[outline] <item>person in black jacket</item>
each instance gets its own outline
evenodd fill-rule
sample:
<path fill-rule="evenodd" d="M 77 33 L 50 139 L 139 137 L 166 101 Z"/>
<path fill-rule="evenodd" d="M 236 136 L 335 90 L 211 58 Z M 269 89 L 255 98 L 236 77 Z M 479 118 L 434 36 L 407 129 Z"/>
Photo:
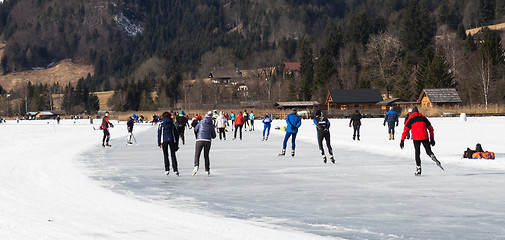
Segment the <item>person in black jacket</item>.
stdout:
<path fill-rule="evenodd" d="M 179 135 L 182 140 L 182 144 L 184 145 L 185 143 L 185 139 L 184 134 L 186 126 L 188 126 L 189 128 L 188 118 L 185 114 L 184 110 L 183 112 L 182 110 L 179 115 L 175 118 L 176 120 L 176 124 Z"/>
<path fill-rule="evenodd" d="M 102 145 L 103 147 L 107 146 L 110 147 L 112 146 L 109 144 L 110 137 L 110 133 L 108 129 L 110 125 L 111 128 L 115 127 L 114 126 L 109 120 L 108 118 L 109 114 L 108 110 L 106 113 L 105 111 L 105 116 L 103 117 L 101 126 L 99 128 L 103 130 L 103 134 Z"/>
<path fill-rule="evenodd" d="M 323 158 L 323 162 L 325 163 L 327 162 L 327 158 L 326 158 L 323 146 L 323 139 L 326 140 L 326 144 L 330 155 L 330 159 L 332 163 L 335 163 L 334 156 L 333 158 L 333 153 L 330 141 L 330 134 L 329 127 L 330 129 L 330 124 L 329 120 L 325 117 L 322 116 L 322 114 L 321 110 L 316 110 L 316 115 L 313 121 L 316 126 L 318 141 L 320 151 Z"/>
<path fill-rule="evenodd" d="M 353 140 L 356 140 L 356 136 L 358 141 L 360 141 L 360 132 L 361 120 L 362 116 L 357 108 L 354 113 L 352 115 L 349 123 L 349 127 L 353 126 L 354 130 L 353 136 Z"/>
<path fill-rule="evenodd" d="M 128 133 L 127 142 L 128 144 L 132 144 L 131 140 L 133 133 L 132 133 L 134 125 L 134 118 L 132 117 L 131 116 L 127 122 L 127 127 Z"/>
<path fill-rule="evenodd" d="M 173 170 L 177 176 L 179 176 L 177 159 L 176 156 L 176 152 L 179 148 L 178 139 L 179 141 L 179 135 L 176 127 L 173 121 L 169 112 L 164 112 L 162 115 L 162 119 L 160 124 L 158 128 L 158 147 L 162 148 L 164 156 L 165 172 L 166 175 L 169 175 L 170 171 L 170 164 L 168 154 L 168 148 L 170 145 L 170 150 L 172 161 L 172 166 Z"/>

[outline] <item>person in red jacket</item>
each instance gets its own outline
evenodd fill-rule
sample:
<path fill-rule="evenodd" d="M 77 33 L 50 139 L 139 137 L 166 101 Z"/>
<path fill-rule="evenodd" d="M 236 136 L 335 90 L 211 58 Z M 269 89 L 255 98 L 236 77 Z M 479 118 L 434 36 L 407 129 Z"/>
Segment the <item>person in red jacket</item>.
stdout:
<path fill-rule="evenodd" d="M 103 134 L 102 146 L 104 147 L 106 146 L 111 147 L 111 145 L 109 143 L 110 137 L 110 133 L 108 129 L 110 125 L 111 128 L 115 127 L 114 126 L 108 119 L 109 114 L 108 110 L 105 114 L 104 118 L 102 119 L 102 123 L 100 127 L 103 131 L 104 136 Z"/>
<path fill-rule="evenodd" d="M 417 167 L 416 170 L 415 175 L 421 175 L 421 168 L 420 149 L 421 143 L 426 151 L 426 152 L 437 165 L 443 170 L 444 170 L 440 163 L 435 156 L 431 149 L 430 145 L 433 146 L 435 145 L 434 135 L 434 131 L 432 126 L 428 119 L 420 113 L 418 111 L 417 107 L 412 108 L 412 113 L 409 117 L 405 125 L 400 144 L 402 150 L 404 146 L 404 141 L 410 131 L 412 131 L 412 138 L 415 150 L 415 159 Z"/>
<path fill-rule="evenodd" d="M 240 140 L 242 140 L 242 128 L 244 124 L 245 121 L 243 116 L 241 112 L 239 112 L 235 119 L 234 125 L 235 123 L 235 129 L 234 136 L 233 140 L 235 140 L 237 135 L 237 130 L 240 129 Z"/>

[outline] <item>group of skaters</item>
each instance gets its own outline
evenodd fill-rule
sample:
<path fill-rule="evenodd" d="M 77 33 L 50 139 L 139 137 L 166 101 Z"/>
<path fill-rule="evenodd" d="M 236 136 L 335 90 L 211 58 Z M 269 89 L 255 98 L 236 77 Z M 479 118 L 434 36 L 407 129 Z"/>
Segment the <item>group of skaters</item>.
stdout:
<path fill-rule="evenodd" d="M 229 115 L 215 110 L 207 112 L 204 117 L 196 113 L 190 123 L 189 118 L 184 111 L 177 113 L 164 112 L 160 117 L 158 131 L 158 147 L 163 150 L 165 167 L 165 174 L 169 175 L 171 166 L 175 174 L 179 176 L 176 153 L 179 148 L 180 139 L 185 144 L 184 132 L 186 128 L 193 129 L 196 139 L 193 175 L 198 172 L 201 153 L 203 150 L 206 174 L 210 176 L 210 160 L 209 155 L 211 147 L 211 141 L 217 137 L 216 131 L 220 138 L 226 140 L 226 134 L 230 119 L 235 140 L 238 132 L 241 141 L 244 124 L 249 131 L 254 131 L 254 113 L 245 111 L 235 114 L 232 110 Z M 421 175 L 421 144 L 429 157 L 443 170 L 441 164 L 437 159 L 431 149 L 435 144 L 433 127 L 427 118 L 420 113 L 416 106 L 408 111 L 405 121 L 399 148 L 403 149 L 405 139 L 412 138 L 415 151 L 416 170 L 415 175 Z M 322 111 L 316 110 L 313 122 L 316 128 L 319 149 L 324 163 L 328 161 L 324 147 L 326 145 L 331 163 L 335 163 L 330 137 L 330 121 L 323 115 Z M 291 157 L 295 156 L 297 134 L 302 122 L 297 113 L 297 109 L 293 108 L 286 118 L 286 129 L 281 152 L 278 156 L 285 156 L 289 139 L 291 139 Z M 398 113 L 391 107 L 385 116 L 383 125 L 388 127 L 389 140 L 394 140 L 395 129 L 399 124 Z M 362 114 L 356 110 L 350 117 L 349 127 L 353 127 L 353 140 L 360 140 L 360 130 Z M 107 128 L 115 126 L 108 119 L 108 112 L 106 112 L 100 128 L 104 131 L 102 146 L 109 146 L 110 133 Z M 271 127 L 272 119 L 266 114 L 262 121 L 264 126 L 262 142 L 268 140 Z M 127 123 L 128 134 L 127 143 L 132 144 L 131 140 L 134 118 L 130 117 Z M 170 149 L 171 164 L 169 160 L 169 149 Z"/>

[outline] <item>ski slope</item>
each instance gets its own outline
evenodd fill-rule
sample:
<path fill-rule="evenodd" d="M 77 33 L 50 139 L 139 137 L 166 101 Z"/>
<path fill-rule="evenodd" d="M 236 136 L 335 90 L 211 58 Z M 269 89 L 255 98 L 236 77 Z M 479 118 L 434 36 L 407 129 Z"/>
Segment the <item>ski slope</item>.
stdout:
<path fill-rule="evenodd" d="M 505 239 L 505 210 L 503 206 L 505 177 L 504 142 L 500 135 L 505 129 L 504 118 L 468 118 L 468 122 L 460 122 L 458 118 L 432 118 L 437 145 L 432 149 L 447 171 L 442 171 L 423 153 L 423 176 L 414 177 L 413 144 L 407 140 L 403 150 L 399 149 L 400 128 L 394 141 L 387 141 L 387 128 L 382 126 L 382 119 L 363 119 L 360 142 L 352 141 L 352 130 L 345 119 L 331 120 L 332 143 L 337 164 L 323 164 L 317 146 L 315 128 L 310 121 L 303 121 L 297 140 L 296 157 L 279 157 L 284 132 L 272 129 L 268 142 L 261 142 L 261 124 L 256 120 L 256 132 L 244 132 L 244 141 L 231 140 L 231 130 L 226 141 L 213 140 L 211 153 L 211 177 L 206 177 L 202 168 L 196 176 L 191 176 L 194 152 L 194 136 L 191 129 L 186 132 L 186 144 L 178 151 L 180 178 L 172 174 L 165 177 L 161 150 L 156 147 L 156 127 L 149 124 L 135 126 L 134 132 L 139 145 L 125 146 L 126 123 L 118 123 L 111 131 L 113 148 L 100 147 L 102 132 L 93 130 L 88 120 L 73 121 L 64 119 L 59 126 L 52 121 L 24 121 L 18 124 L 13 121 L 0 125 L 0 235 L 2 239 L 157 239 L 162 237 L 182 239 L 482 239 Z M 460 159 L 465 147 L 473 147 L 480 142 L 484 149 L 496 152 L 497 160 L 478 160 Z M 274 121 L 273 126 L 282 126 L 284 121 Z"/>

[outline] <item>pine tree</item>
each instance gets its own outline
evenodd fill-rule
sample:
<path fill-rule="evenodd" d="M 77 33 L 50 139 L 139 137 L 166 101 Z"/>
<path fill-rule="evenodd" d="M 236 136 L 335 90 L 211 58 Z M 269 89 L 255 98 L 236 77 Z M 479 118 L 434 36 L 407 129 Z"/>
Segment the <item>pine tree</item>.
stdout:
<path fill-rule="evenodd" d="M 465 28 L 463 24 L 464 23 L 460 23 L 458 26 L 456 34 L 457 34 L 457 37 L 463 40 L 465 40 L 466 36 L 466 33 Z"/>
<path fill-rule="evenodd" d="M 394 96 L 404 99 L 409 100 L 411 100 L 413 96 L 412 97 L 412 92 L 410 78 L 413 72 L 413 67 L 408 56 L 403 59 L 404 60 L 400 63 L 397 76 L 397 80 L 394 89 Z"/>
<path fill-rule="evenodd" d="M 468 52 L 472 52 L 474 51 L 478 48 L 472 35 L 469 33 L 466 38 L 465 41 L 465 49 L 468 54 Z"/>
<path fill-rule="evenodd" d="M 450 66 L 447 64 L 444 50 L 442 48 L 438 48 L 429 66 L 428 70 L 425 75 L 426 75 L 425 84 L 425 88 L 450 88 L 455 87 L 454 78 L 452 73 L 450 70 Z"/>
<path fill-rule="evenodd" d="M 313 54 L 312 47 L 308 40 L 309 39 L 304 39 L 302 43 L 300 65 L 300 72 L 302 77 L 302 81 L 300 89 L 301 96 L 302 100 L 307 101 L 311 100 L 312 96 L 312 92 L 314 75 L 314 71 Z"/>
<path fill-rule="evenodd" d="M 401 26 L 401 40 L 406 48 L 411 51 L 417 56 L 422 55 L 424 49 L 432 43 L 432 39 L 436 32 L 436 25 L 430 16 L 427 8 L 423 4 L 416 0 L 410 0 L 407 8 L 404 14 Z"/>
<path fill-rule="evenodd" d="M 431 62 L 433 59 L 435 54 L 433 48 L 431 47 L 427 47 L 423 52 L 423 57 L 420 64 L 418 66 L 415 74 L 416 78 L 415 84 L 414 95 L 417 96 L 420 94 L 425 87 L 428 81 L 427 80 L 430 66 Z"/>

